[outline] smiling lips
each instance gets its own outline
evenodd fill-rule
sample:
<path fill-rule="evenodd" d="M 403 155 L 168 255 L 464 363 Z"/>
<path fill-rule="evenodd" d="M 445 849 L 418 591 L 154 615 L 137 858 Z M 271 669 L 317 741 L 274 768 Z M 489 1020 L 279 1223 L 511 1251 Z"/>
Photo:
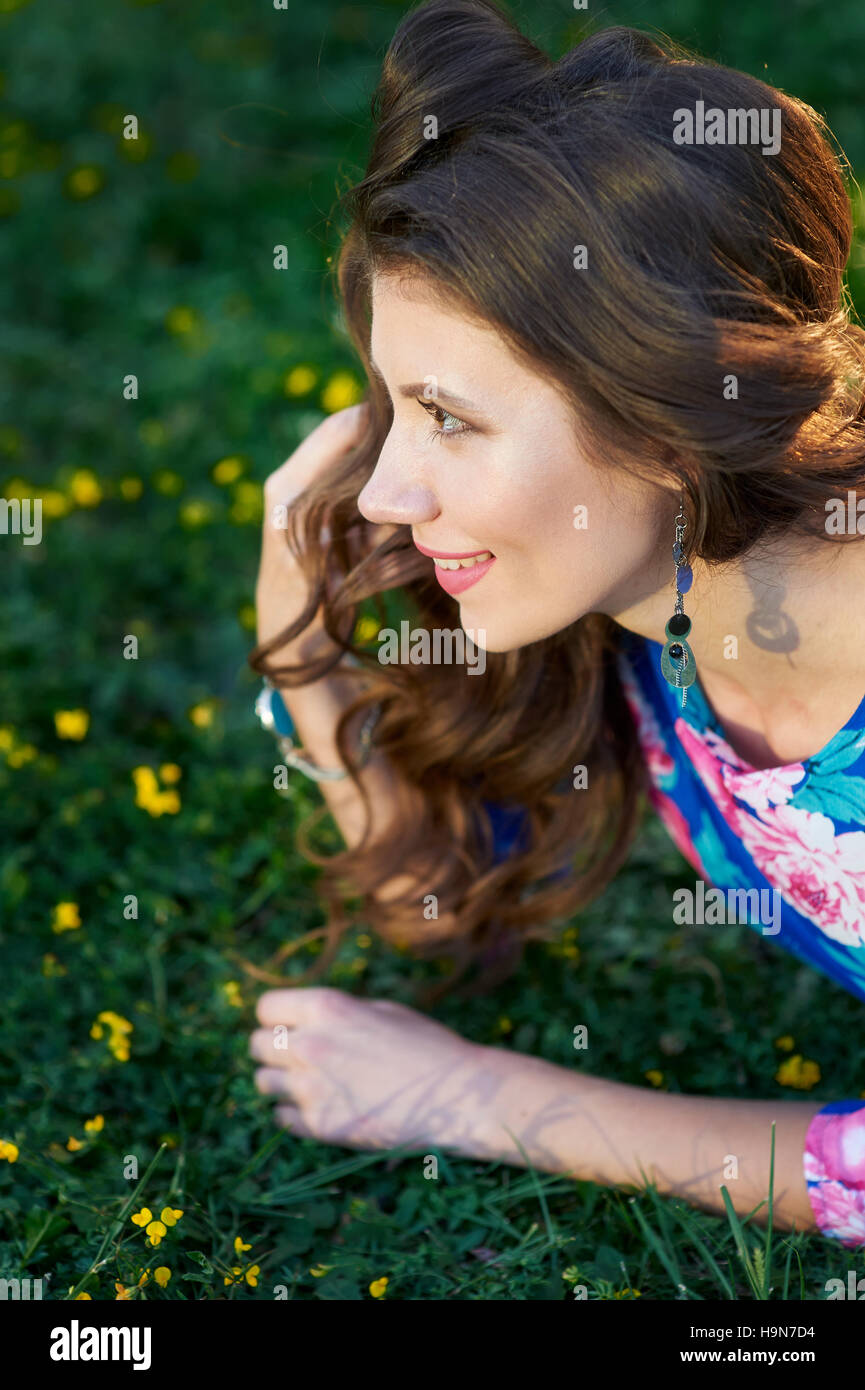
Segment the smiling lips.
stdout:
<path fill-rule="evenodd" d="M 441 586 L 452 595 L 459 594 L 480 580 L 497 558 L 488 550 L 471 553 L 464 553 L 433 552 L 415 542 L 416 547 L 425 555 L 434 560 L 436 577 Z"/>

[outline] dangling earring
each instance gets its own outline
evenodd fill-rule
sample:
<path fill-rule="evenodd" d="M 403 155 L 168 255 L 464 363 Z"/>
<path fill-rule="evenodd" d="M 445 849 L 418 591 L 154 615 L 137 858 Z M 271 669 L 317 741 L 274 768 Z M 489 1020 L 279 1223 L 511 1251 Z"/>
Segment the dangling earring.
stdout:
<path fill-rule="evenodd" d="M 691 629 L 691 619 L 683 612 L 683 594 L 689 591 L 693 578 L 691 566 L 685 562 L 685 550 L 682 542 L 686 524 L 684 505 L 684 492 L 681 493 L 679 512 L 676 518 L 676 536 L 672 551 L 676 567 L 676 596 L 674 613 L 666 625 L 665 634 L 668 639 L 661 653 L 661 671 L 668 684 L 682 691 L 682 709 L 686 703 L 687 689 L 696 679 L 696 664 L 692 651 L 685 640 Z"/>

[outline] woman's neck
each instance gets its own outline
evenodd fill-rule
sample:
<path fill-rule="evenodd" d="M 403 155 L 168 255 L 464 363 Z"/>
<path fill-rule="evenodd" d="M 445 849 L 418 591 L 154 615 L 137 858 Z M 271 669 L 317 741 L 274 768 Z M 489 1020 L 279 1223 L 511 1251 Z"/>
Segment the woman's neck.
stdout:
<path fill-rule="evenodd" d="M 865 539 L 827 543 L 815 537 L 772 543 L 756 548 L 741 559 L 715 567 L 693 560 L 693 585 L 683 604 L 693 623 L 687 639 L 695 658 L 700 682 L 735 751 L 754 767 L 785 765 L 816 754 L 847 721 L 865 697 Z M 625 627 L 663 644 L 665 624 L 673 612 L 672 566 L 666 560 L 659 567 L 666 571 L 663 586 L 626 612 L 612 615 Z"/>

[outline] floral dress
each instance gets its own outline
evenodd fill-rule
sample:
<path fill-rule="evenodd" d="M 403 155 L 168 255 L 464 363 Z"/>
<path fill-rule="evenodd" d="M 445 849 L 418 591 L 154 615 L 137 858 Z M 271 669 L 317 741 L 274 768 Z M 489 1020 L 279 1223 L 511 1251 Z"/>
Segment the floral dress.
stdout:
<path fill-rule="evenodd" d="M 660 670 L 661 643 L 625 632 L 618 656 L 618 669 L 650 775 L 649 798 L 679 849 L 700 877 L 695 907 L 705 913 L 689 920 L 743 921 L 865 1000 L 865 698 L 844 727 L 814 757 L 780 767 L 757 771 L 732 750 L 697 681 L 689 688 L 684 710 L 680 693 L 668 685 Z M 803 1170 L 816 1223 L 821 1231 L 851 1249 L 865 1243 L 865 1098 L 828 1103 L 813 1117 L 806 1136 Z M 519 823 L 513 812 L 487 804 L 496 832 L 497 859 L 512 849 Z"/>

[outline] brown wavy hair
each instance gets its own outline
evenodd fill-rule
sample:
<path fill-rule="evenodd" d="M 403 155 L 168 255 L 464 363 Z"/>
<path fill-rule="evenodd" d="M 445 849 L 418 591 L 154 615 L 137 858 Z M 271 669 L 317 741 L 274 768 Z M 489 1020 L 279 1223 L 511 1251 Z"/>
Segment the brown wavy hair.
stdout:
<path fill-rule="evenodd" d="M 302 618 L 250 654 L 252 668 L 290 687 L 318 677 L 332 662 L 292 668 L 268 665 L 268 654 L 303 631 L 323 603 L 327 632 L 362 661 L 357 698 L 338 724 L 339 748 L 361 793 L 345 725 L 358 710 L 383 701 L 374 744 L 420 797 L 385 839 L 325 857 L 300 838 L 304 854 L 323 869 L 318 886 L 327 904 L 326 949 L 301 984 L 326 970 L 347 925 L 346 889 L 380 935 L 420 956 L 448 956 L 449 976 L 416 996 L 428 1005 L 476 965 L 475 993 L 511 974 L 528 939 L 547 939 L 606 887 L 627 856 L 644 810 L 647 776 L 614 661 L 624 629 L 599 612 L 521 650 L 488 654 L 483 675 L 449 665 L 386 666 L 353 637 L 360 603 L 368 599 L 383 622 L 383 593 L 398 588 L 416 627 L 458 629 L 458 604 L 441 589 L 405 525 L 354 565 L 349 538 L 370 531 L 355 502 L 374 467 L 393 420 L 388 395 L 369 367 L 371 285 L 374 274 L 418 275 L 443 305 L 496 328 L 520 359 L 560 389 L 598 466 L 678 480 L 685 493 L 690 551 L 708 563 L 732 561 L 775 533 L 825 534 L 825 500 L 865 481 L 865 332 L 853 322 L 843 275 L 853 235 L 844 157 L 833 152 L 825 120 L 807 104 L 746 74 L 703 59 L 664 37 L 617 25 L 589 35 L 554 63 L 490 0 L 429 0 L 403 16 L 387 51 L 372 105 L 374 136 L 366 174 L 339 199 L 348 222 L 334 271 L 346 323 L 367 375 L 370 422 L 360 446 L 307 493 L 286 540 L 302 557 L 311 599 Z M 675 111 L 708 107 L 781 109 L 782 137 L 778 154 L 764 155 L 758 145 L 678 145 L 672 139 Z M 496 866 L 486 801 L 525 808 L 528 839 Z M 375 891 L 408 868 L 421 888 L 385 905 Z M 439 922 L 426 922 L 420 898 L 437 895 Z M 590 786 L 574 795 L 571 769 L 586 765 Z M 574 245 L 588 247 L 589 272 L 574 273 Z M 723 397 L 728 373 L 741 384 L 735 405 Z M 438 123 L 436 138 L 425 139 L 430 114 Z"/>

